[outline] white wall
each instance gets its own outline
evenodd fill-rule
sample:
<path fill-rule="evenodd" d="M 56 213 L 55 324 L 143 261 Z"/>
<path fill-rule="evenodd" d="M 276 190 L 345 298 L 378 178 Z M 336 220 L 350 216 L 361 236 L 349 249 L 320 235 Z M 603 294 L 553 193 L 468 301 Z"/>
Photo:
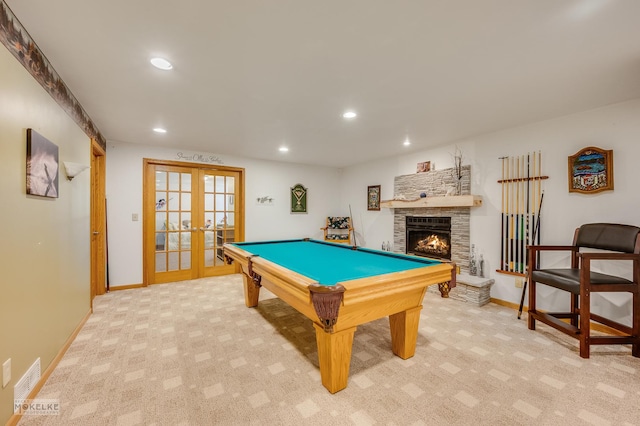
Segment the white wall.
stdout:
<path fill-rule="evenodd" d="M 183 150 L 156 148 L 142 145 L 108 142 L 107 147 L 107 175 L 106 190 L 108 209 L 109 277 L 111 287 L 142 284 L 142 221 L 132 222 L 132 214 L 137 213 L 142 220 L 142 183 L 144 158 L 183 161 L 185 157 L 201 154 L 205 157 L 217 156 L 225 166 L 245 168 L 245 191 L 246 199 L 245 240 L 250 241 L 290 238 L 322 237 L 321 229 L 329 215 L 348 215 L 348 209 L 339 205 L 340 169 L 309 166 L 289 163 L 261 161 L 229 156 L 218 156 L 214 153 L 190 152 Z M 299 183 L 308 188 L 307 214 L 290 214 L 290 188 Z M 256 198 L 270 195 L 275 201 L 271 206 L 259 205 Z M 182 152 L 183 156 L 178 156 L 178 152 Z"/>
<path fill-rule="evenodd" d="M 367 246 L 377 248 L 384 241 L 393 241 L 393 211 L 366 212 L 366 185 L 382 184 L 382 199 L 393 198 L 393 176 L 415 173 L 417 162 L 432 161 L 437 169 L 452 168 L 452 155 L 457 147 L 461 149 L 465 164 L 470 164 L 472 173 L 472 193 L 483 196 L 483 205 L 471 210 L 471 241 L 484 256 L 487 272 L 496 282 L 491 291 L 491 297 L 515 303 L 520 301 L 521 289 L 515 287 L 515 278 L 495 272 L 500 261 L 501 186 L 496 182 L 502 178 L 500 157 L 525 155 L 529 152 L 542 151 L 542 174 L 550 177 L 543 182 L 544 198 L 541 221 L 541 242 L 545 244 L 567 244 L 571 242 L 574 229 L 586 222 L 610 222 L 640 225 L 640 195 L 637 190 L 638 176 L 637 160 L 640 156 L 640 99 L 581 113 L 471 138 L 454 144 L 351 167 L 343 171 L 342 186 L 344 190 L 341 200 L 354 200 L 361 218 L 360 228 L 364 233 Z M 614 166 L 615 190 L 587 195 L 568 192 L 568 157 L 588 145 L 614 150 Z M 618 319 L 629 323 L 630 298 L 625 295 L 607 295 L 594 298 L 593 303 L 597 312 L 614 312 Z M 568 298 L 560 297 L 560 293 L 542 286 L 539 292 L 540 309 L 565 306 Z M 543 257 L 543 266 L 567 265 L 567 256 Z"/>

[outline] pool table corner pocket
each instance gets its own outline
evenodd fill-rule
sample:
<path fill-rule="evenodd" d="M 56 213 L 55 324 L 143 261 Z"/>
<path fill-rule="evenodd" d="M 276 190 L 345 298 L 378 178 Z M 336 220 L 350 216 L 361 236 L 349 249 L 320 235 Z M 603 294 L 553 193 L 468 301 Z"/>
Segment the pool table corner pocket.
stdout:
<path fill-rule="evenodd" d="M 341 285 L 330 285 L 313 284 L 309 286 L 311 300 L 315 311 L 325 332 L 329 333 L 333 332 L 333 326 L 336 324 L 338 317 L 340 305 L 342 305 L 345 288 Z"/>

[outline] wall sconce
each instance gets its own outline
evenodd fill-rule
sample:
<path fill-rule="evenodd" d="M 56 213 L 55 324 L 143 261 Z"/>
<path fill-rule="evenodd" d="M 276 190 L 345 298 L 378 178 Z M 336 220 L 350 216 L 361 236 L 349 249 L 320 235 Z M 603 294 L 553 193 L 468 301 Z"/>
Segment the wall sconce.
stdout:
<path fill-rule="evenodd" d="M 85 170 L 89 168 L 89 166 L 77 163 L 65 161 L 63 163 L 66 171 L 67 179 L 70 181 L 80 173 Z"/>

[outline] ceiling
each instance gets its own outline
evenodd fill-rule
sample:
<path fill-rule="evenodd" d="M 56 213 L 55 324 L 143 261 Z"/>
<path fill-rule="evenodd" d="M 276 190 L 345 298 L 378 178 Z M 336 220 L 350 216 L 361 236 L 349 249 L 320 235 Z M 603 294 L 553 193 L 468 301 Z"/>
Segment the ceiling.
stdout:
<path fill-rule="evenodd" d="M 5 0 L 108 141 L 130 142 L 214 154 L 341 167 L 433 147 L 493 131 L 560 116 L 640 97 L 640 0 L 330 0 L 320 1 L 290 0 L 183 0 L 179 2 L 154 0 Z M 148 61 L 158 55 L 173 62 L 173 71 L 154 69 Z M 354 120 L 343 120 L 342 113 L 350 108 L 359 114 Z M 153 127 L 166 127 L 167 134 L 154 134 Z M 286 154 L 277 151 L 282 144 L 290 149 Z M 412 145 L 402 146 L 407 137 Z"/>

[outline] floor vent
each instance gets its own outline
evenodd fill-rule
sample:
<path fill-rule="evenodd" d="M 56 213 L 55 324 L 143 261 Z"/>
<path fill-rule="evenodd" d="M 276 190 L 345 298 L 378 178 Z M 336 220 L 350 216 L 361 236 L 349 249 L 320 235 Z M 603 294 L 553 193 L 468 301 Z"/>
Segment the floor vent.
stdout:
<path fill-rule="evenodd" d="M 35 362 L 31 366 L 17 383 L 14 387 L 14 399 L 17 401 L 21 401 L 27 399 L 32 390 L 33 390 L 39 381 L 41 376 L 41 369 L 40 358 L 37 358 Z"/>

